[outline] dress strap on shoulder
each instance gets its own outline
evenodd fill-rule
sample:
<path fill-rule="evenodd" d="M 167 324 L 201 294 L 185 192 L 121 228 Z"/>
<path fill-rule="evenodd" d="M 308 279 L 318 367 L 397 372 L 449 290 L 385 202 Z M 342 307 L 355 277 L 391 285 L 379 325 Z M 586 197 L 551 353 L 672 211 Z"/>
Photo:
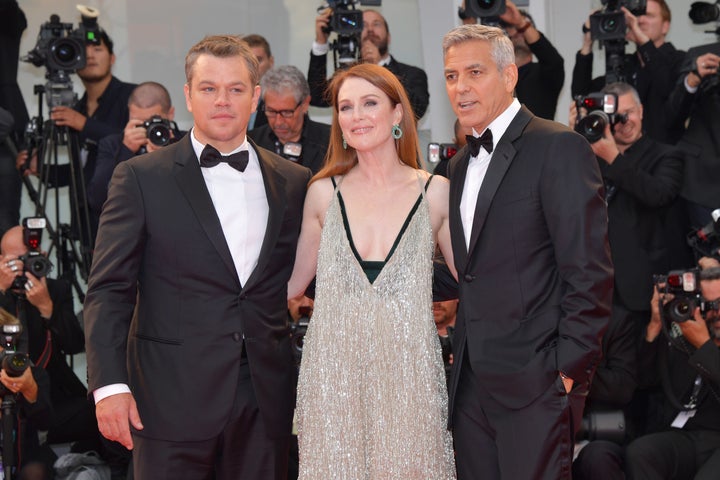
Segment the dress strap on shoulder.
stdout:
<path fill-rule="evenodd" d="M 429 176 L 424 184 L 422 182 L 422 175 L 420 174 L 420 170 L 418 170 L 417 175 L 418 179 L 418 183 L 421 188 L 420 187 L 421 193 L 420 197 L 424 198 L 431 181 L 435 175 L 433 173 Z"/>
<path fill-rule="evenodd" d="M 339 191 L 340 186 L 344 178 L 344 176 L 339 176 L 339 180 L 338 178 L 337 182 L 335 176 L 331 176 L 330 178 L 334 188 L 334 192 L 336 195 Z"/>

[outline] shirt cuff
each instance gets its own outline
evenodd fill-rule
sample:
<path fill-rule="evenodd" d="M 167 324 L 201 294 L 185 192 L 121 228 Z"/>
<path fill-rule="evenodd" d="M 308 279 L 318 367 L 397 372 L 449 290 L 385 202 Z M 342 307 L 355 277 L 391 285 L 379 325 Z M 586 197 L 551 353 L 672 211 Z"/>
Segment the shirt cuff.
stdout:
<path fill-rule="evenodd" d="M 685 88 L 688 92 L 689 93 L 693 94 L 696 93 L 699 87 L 690 87 L 687 81 L 687 74 L 683 80 Z"/>
<path fill-rule="evenodd" d="M 317 56 L 326 55 L 329 51 L 329 45 L 328 43 L 322 44 L 318 43 L 315 41 L 313 41 L 312 48 L 312 53 Z"/>
<path fill-rule="evenodd" d="M 94 398 L 95 404 L 99 403 L 103 399 L 113 395 L 124 393 L 131 393 L 128 385 L 119 383 L 115 384 L 111 384 L 97 389 L 92 392 Z"/>

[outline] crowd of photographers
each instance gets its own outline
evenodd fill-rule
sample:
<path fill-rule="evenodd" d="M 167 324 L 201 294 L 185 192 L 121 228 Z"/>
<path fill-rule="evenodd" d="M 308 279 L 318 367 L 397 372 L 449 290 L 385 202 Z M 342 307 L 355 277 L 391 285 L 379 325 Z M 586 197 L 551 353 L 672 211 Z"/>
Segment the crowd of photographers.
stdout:
<path fill-rule="evenodd" d="M 603 0 L 604 9 L 591 13 L 582 26 L 582 42 L 572 72 L 569 124 L 590 142 L 604 180 L 609 223 L 608 238 L 616 272 L 612 319 L 603 342 L 603 359 L 595 374 L 578 443 L 575 479 L 713 478 L 720 464 L 720 322 L 717 311 L 720 300 L 720 212 L 712 212 L 720 206 L 720 132 L 716 126 L 720 109 L 719 44 L 680 52 L 667 39 L 672 15 L 665 0 Z M 32 256 L 42 255 L 28 239 L 34 228 L 19 225 L 21 175 L 37 175 L 51 187 L 71 185 L 74 234 L 90 252 L 111 175 L 116 164 L 176 141 L 185 133 L 177 128 L 169 93 L 159 82 L 126 83 L 113 76 L 113 41 L 97 24 L 97 12 L 81 10 L 83 23 L 68 35 L 68 46 L 83 50 L 78 57 L 53 58 L 48 46 L 57 28 L 70 29 L 56 17 L 42 27 L 38 43 L 28 60 L 49 70 L 45 94 L 53 96 L 49 118 L 60 134 L 34 130 L 16 84 L 19 39 L 26 24 L 16 1 L 2 1 L 0 17 L 17 19 L 4 32 L 2 48 L 11 63 L 0 97 L 0 304 L 3 324 L 20 320 L 24 331 L 3 346 L 27 353 L 32 367 L 10 378 L 3 367 L 0 384 L 17 396 L 23 431 L 46 430 L 48 443 L 73 442 L 101 452 L 120 479 L 129 457 L 101 440 L 86 389 L 66 361 L 66 357 L 83 351 L 83 332 L 74 311 L 70 281 L 48 278 L 42 260 L 34 271 Z M 420 68 L 399 62 L 389 51 L 391 39 L 389 22 L 376 10 L 349 10 L 358 17 L 345 24 L 330 8 L 318 12 L 306 78 L 295 66 L 275 66 L 268 40 L 257 34 L 245 36 L 261 64 L 261 100 L 248 135 L 258 145 L 318 172 L 328 145 L 329 126 L 310 120 L 308 106 L 326 107 L 327 57 L 332 48 L 337 70 L 356 60 L 380 64 L 396 74 L 405 87 L 419 119 L 430 105 L 427 74 Z M 490 20 L 503 27 L 512 40 L 520 73 L 515 96 L 535 114 L 553 120 L 565 76 L 563 58 L 535 25 L 528 13 L 507 2 L 464 2 L 458 14 L 465 23 Z M 468 132 L 457 131 L 453 144 L 431 144 L 428 163 L 442 172 Z M 17 448 L 33 452 L 11 464 L 39 463 L 43 479 L 53 463 L 35 441 Z M 53 164 L 50 152 L 63 135 L 74 139 L 68 152 L 79 168 Z M 303 333 L 312 312 L 310 299 L 307 304 L 290 306 L 291 319 Z M 68 72 L 77 73 L 86 91 L 79 100 L 67 96 Z M 601 75 L 592 75 L 594 42 L 603 46 L 606 71 Z M 443 324 L 443 347 L 449 341 Z M 347 6 L 357 2 L 328 2 Z"/>

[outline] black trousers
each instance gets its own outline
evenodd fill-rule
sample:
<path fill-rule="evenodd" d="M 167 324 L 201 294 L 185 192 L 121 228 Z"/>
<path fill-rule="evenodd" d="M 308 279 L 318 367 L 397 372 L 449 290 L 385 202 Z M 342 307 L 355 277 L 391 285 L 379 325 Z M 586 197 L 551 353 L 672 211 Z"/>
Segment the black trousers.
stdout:
<path fill-rule="evenodd" d="M 637 438 L 626 449 L 626 475 L 629 480 L 651 479 L 676 480 L 708 480 L 720 478 L 720 432 L 707 430 L 695 431 L 672 430 L 647 435 Z"/>
<path fill-rule="evenodd" d="M 133 464 L 134 480 L 230 480 L 243 479 L 286 480 L 288 471 L 288 453 L 290 442 L 290 425 L 287 435 L 281 438 L 270 438 L 267 434 L 257 403 L 251 381 L 249 368 L 247 364 L 242 366 L 232 415 L 223 430 L 217 437 L 205 440 L 186 442 L 151 439 L 133 433 Z"/>
<path fill-rule="evenodd" d="M 491 393 L 473 373 L 466 357 L 461 370 L 452 423 L 458 475 L 458 480 L 534 480 L 538 479 L 557 480 L 569 480 L 571 475 L 574 423 L 581 419 L 585 396 L 578 394 L 566 394 L 562 381 L 559 376 L 542 395 L 526 407 L 518 410 L 509 409 L 495 400 Z"/>

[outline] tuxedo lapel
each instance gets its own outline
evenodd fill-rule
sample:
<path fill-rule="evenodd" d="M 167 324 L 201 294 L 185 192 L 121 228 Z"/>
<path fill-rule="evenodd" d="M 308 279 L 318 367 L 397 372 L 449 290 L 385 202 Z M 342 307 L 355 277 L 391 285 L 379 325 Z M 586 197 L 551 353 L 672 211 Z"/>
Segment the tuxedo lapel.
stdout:
<path fill-rule="evenodd" d="M 478 194 L 468 251 L 468 258 L 470 258 L 485 224 L 488 212 L 497 191 L 516 154 L 516 150 L 513 143 L 521 134 L 533 115 L 523 106 L 521 109 L 512 121 L 503 135 L 498 141 Z"/>
<path fill-rule="evenodd" d="M 267 228 L 260 252 L 257 265 L 248 279 L 243 289 L 251 288 L 259 280 L 269 261 L 278 239 L 287 207 L 287 198 L 285 192 L 286 179 L 278 171 L 276 164 L 277 160 L 258 148 L 256 144 L 248 139 L 257 154 L 263 178 L 269 208 Z"/>
<path fill-rule="evenodd" d="M 189 134 L 179 142 L 179 153 L 176 161 L 175 180 L 188 201 L 198 221 L 239 287 L 240 283 L 235 266 L 218 217 L 203 177 L 197 157 L 193 149 Z"/>
<path fill-rule="evenodd" d="M 449 217 L 451 236 L 451 240 L 456 268 L 459 272 L 464 271 L 464 267 L 467 261 L 467 250 L 460 211 L 460 205 L 470 157 L 470 153 L 469 148 L 465 145 L 452 160 L 448 170 L 448 174 L 451 180 L 450 185 L 450 206 Z"/>

